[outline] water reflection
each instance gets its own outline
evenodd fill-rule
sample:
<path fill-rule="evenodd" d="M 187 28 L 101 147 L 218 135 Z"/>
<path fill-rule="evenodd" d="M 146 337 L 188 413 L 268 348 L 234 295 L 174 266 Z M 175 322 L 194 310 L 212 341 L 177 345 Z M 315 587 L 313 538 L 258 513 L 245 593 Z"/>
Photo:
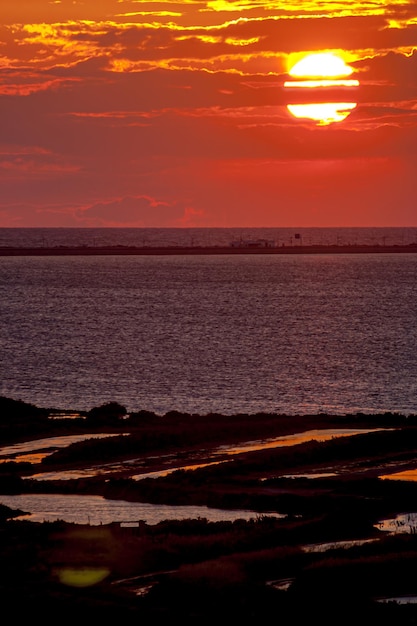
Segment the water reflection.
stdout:
<path fill-rule="evenodd" d="M 302 546 L 302 551 L 310 553 L 316 553 L 325 552 L 329 550 L 335 550 L 343 548 L 349 548 L 357 546 L 361 546 L 366 544 L 375 542 L 378 540 L 373 538 L 368 539 L 348 540 L 311 544 Z"/>
<path fill-rule="evenodd" d="M 112 433 L 94 434 L 93 433 L 78 435 L 71 435 L 51 437 L 28 441 L 7 446 L 0 448 L 0 463 L 10 462 L 8 461 L 39 463 L 46 457 L 52 454 L 58 449 L 68 447 L 69 445 L 90 439 L 96 439 L 119 436 L 129 434 L 127 433 Z"/>
<path fill-rule="evenodd" d="M 167 475 L 178 470 L 191 471 L 199 468 L 224 462 L 228 459 L 214 460 L 217 458 L 237 455 L 242 453 L 278 447 L 292 446 L 311 441 L 324 441 L 334 438 L 349 436 L 362 433 L 375 432 L 382 429 L 315 429 L 298 433 L 260 440 L 256 440 L 232 445 L 223 445 L 211 450 L 200 450 L 196 453 L 190 452 L 186 464 L 179 466 L 176 455 L 157 456 L 152 459 L 164 464 L 165 468 L 150 472 L 141 472 L 138 468 L 144 464 L 144 458 L 137 458 L 109 464 L 102 464 L 87 468 L 60 471 L 56 472 L 43 472 L 34 474 L 29 477 L 35 480 L 64 480 L 97 477 L 131 470 L 131 478 L 138 480 L 151 477 L 155 478 Z M 198 463 L 204 455 L 207 461 Z M 192 464 L 192 459 L 197 462 Z"/>
<path fill-rule="evenodd" d="M 413 481 L 417 481 L 417 469 L 409 469 L 405 470 L 391 474 L 381 475 L 380 478 L 384 480 L 392 480 Z"/>
<path fill-rule="evenodd" d="M 222 461 L 216 461 L 205 463 L 188 465 L 184 466 L 178 467 L 157 471 L 134 475 L 130 477 L 134 480 L 142 480 L 146 478 L 155 478 L 164 477 L 177 471 L 193 471 L 197 469 L 204 468 L 209 466 L 216 465 L 227 462 L 226 459 Z"/>
<path fill-rule="evenodd" d="M 335 438 L 378 431 L 384 429 L 356 429 L 352 428 L 342 429 L 336 429 L 316 429 L 268 439 L 254 441 L 232 446 L 220 446 L 217 450 L 218 454 L 222 452 L 231 455 L 277 447 L 286 446 L 291 446 L 312 441 L 326 441 Z"/>
<path fill-rule="evenodd" d="M 280 475 L 280 478 L 287 479 L 318 479 L 323 478 L 334 477 L 338 475 L 336 472 L 327 472 L 315 473 L 311 473 L 303 474 L 288 474 Z M 261 479 L 261 481 L 269 480 L 269 477 Z"/>
<path fill-rule="evenodd" d="M 400 514 L 395 517 L 379 521 L 376 526 L 379 530 L 396 534 L 417 534 L 417 513 L 411 512 Z"/>
<path fill-rule="evenodd" d="M 61 520 L 69 523 L 94 525 L 107 524 L 114 522 L 133 522 L 142 521 L 148 524 L 153 525 L 165 520 L 175 520 L 205 518 L 209 521 L 234 521 L 238 519 L 243 519 L 247 520 L 256 518 L 259 514 L 255 511 L 243 510 L 226 510 L 211 508 L 204 506 L 177 506 L 132 502 L 120 500 L 108 500 L 99 496 L 48 494 L 21 494 L 15 495 L 0 496 L 0 503 L 15 509 L 19 509 L 29 513 L 18 518 L 36 522 L 50 522 Z M 286 517 L 277 513 L 270 513 L 274 517 Z"/>
<path fill-rule="evenodd" d="M 380 598 L 376 599 L 376 602 L 381 603 L 390 603 L 394 602 L 398 604 L 404 605 L 405 604 L 417 604 L 417 596 L 409 595 L 411 596 L 396 596 L 392 597 Z"/>
<path fill-rule="evenodd" d="M 34 474 L 29 477 L 35 480 L 64 480 L 97 477 L 131 470 L 131 478 L 138 480 L 151 477 L 155 478 L 167 475 L 178 470 L 191 471 L 199 468 L 221 463 L 228 459 L 214 460 L 217 458 L 237 455 L 242 453 L 278 447 L 292 446 L 311 441 L 324 441 L 334 438 L 354 435 L 362 433 L 373 432 L 384 429 L 315 429 L 298 433 L 260 440 L 256 440 L 232 445 L 223 445 L 211 450 L 200 450 L 196 453 L 190 452 L 186 464 L 178 465 L 177 455 L 168 455 L 155 457 L 151 460 L 156 460 L 166 466 L 162 469 L 150 472 L 141 472 L 137 469 L 144 464 L 144 458 L 137 458 L 109 464 L 102 464 L 87 468 L 60 471 L 56 472 L 43 472 Z M 208 461 L 192 464 L 192 460 L 201 461 L 203 455 Z"/>
<path fill-rule="evenodd" d="M 51 480 L 63 480 L 78 479 L 104 476 L 126 470 L 127 465 L 143 464 L 142 459 L 135 459 L 133 460 L 100 466 L 96 466 L 93 468 L 86 468 L 60 471 L 44 472 L 31 475 L 28 479 L 33 479 L 38 481 Z M 134 480 L 141 480 L 147 478 L 156 478 L 163 477 L 180 470 L 186 471 L 190 471 L 205 467 L 222 463 L 227 461 L 216 461 L 212 462 L 181 466 L 177 466 L 167 469 L 160 470 L 131 475 L 128 477 Z"/>

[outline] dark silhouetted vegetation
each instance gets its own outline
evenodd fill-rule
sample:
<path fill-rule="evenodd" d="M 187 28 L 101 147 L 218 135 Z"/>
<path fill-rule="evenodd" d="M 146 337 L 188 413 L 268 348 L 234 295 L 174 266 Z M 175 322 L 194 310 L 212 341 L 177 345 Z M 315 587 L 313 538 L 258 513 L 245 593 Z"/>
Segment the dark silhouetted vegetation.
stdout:
<path fill-rule="evenodd" d="M 349 626 L 401 624 L 407 626 L 417 623 L 417 605 L 379 604 L 378 598 L 417 593 L 417 533 L 391 535 L 378 529 L 377 521 L 401 512 L 417 510 L 417 482 L 381 480 L 380 475 L 417 466 L 417 417 L 393 414 L 338 416 L 289 416 L 267 414 L 226 416 L 214 414 L 202 416 L 171 412 L 161 416 L 144 411 L 128 414 L 126 408 L 112 401 L 70 418 L 56 419 L 57 409 L 42 409 L 17 401 L 0 397 L 0 432 L 4 444 L 48 436 L 83 433 L 88 439 L 58 450 L 37 464 L 12 460 L 0 465 L 0 494 L 31 493 L 101 494 L 106 498 L 169 504 L 201 504 L 224 509 L 249 509 L 259 513 L 253 520 L 215 523 L 203 519 L 167 520 L 153 526 L 141 521 L 129 528 L 116 524 L 88 526 L 58 522 L 40 524 L 16 519 L 21 513 L 0 504 L 0 594 L 4 616 L 10 613 L 21 620 L 109 621 L 138 623 L 225 624 L 278 623 L 283 626 L 312 624 Z M 191 462 L 210 462 L 217 446 L 305 431 L 317 428 L 381 428 L 390 429 L 332 439 L 214 457 L 227 462 L 188 471 L 181 469 L 157 478 L 132 479 L 139 466 L 144 473 L 167 466 L 173 470 Z M 63 481 L 30 479 L 37 472 L 90 466 L 119 461 L 118 473 Z M 92 572 L 91 584 L 79 583 L 79 572 Z M 103 432 L 117 436 L 101 439 L 94 436 Z M 324 474 L 319 478 L 305 478 L 315 473 Z"/>

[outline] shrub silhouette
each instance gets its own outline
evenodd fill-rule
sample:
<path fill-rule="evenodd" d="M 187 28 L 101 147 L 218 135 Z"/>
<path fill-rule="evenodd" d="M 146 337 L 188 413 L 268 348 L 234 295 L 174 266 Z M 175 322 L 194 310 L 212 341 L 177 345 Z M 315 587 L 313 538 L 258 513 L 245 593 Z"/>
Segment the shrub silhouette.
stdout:
<path fill-rule="evenodd" d="M 123 417 L 127 415 L 127 411 L 124 406 L 116 402 L 110 402 L 100 406 L 92 408 L 87 414 L 87 418 L 88 422 L 96 424 L 103 424 L 116 422 L 123 418 Z"/>

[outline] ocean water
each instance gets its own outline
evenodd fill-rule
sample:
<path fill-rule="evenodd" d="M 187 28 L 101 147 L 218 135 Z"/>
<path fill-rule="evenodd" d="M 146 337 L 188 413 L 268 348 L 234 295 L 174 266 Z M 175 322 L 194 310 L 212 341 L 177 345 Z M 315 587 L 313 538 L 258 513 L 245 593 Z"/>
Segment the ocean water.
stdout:
<path fill-rule="evenodd" d="M 392 411 L 406 414 L 417 413 L 417 254 L 329 254 L 323 255 L 276 255 L 52 257 L 0 257 L 0 394 L 47 407 L 84 410 L 108 401 L 119 401 L 131 411 L 145 409 L 161 414 L 174 410 L 203 414 L 218 412 L 223 414 L 269 412 L 292 414 L 379 412 Z M 414 229 L 402 229 L 403 242 L 414 241 Z M 14 238 L 26 239 L 26 232 L 12 232 Z M 336 229 L 328 229 L 327 238 L 337 236 Z M 355 244 L 365 235 L 357 230 Z"/>

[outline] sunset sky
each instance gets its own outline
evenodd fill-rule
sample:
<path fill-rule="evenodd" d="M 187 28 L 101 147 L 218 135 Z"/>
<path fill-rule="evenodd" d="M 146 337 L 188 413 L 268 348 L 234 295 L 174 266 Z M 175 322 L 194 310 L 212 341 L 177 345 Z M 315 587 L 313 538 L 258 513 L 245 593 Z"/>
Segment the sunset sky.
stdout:
<path fill-rule="evenodd" d="M 132 0 L 0 0 L 0 226 L 88 226 L 189 227 L 278 226 L 417 226 L 417 0 L 374 0 L 367 2 L 224 0 L 147 1 Z M 284 87 L 292 67 L 311 52 L 331 52 L 349 67 L 358 86 Z M 348 103 L 349 108 L 343 121 L 309 119 L 307 108 L 295 108 L 302 116 L 297 118 L 287 106 L 318 103 Z"/>

